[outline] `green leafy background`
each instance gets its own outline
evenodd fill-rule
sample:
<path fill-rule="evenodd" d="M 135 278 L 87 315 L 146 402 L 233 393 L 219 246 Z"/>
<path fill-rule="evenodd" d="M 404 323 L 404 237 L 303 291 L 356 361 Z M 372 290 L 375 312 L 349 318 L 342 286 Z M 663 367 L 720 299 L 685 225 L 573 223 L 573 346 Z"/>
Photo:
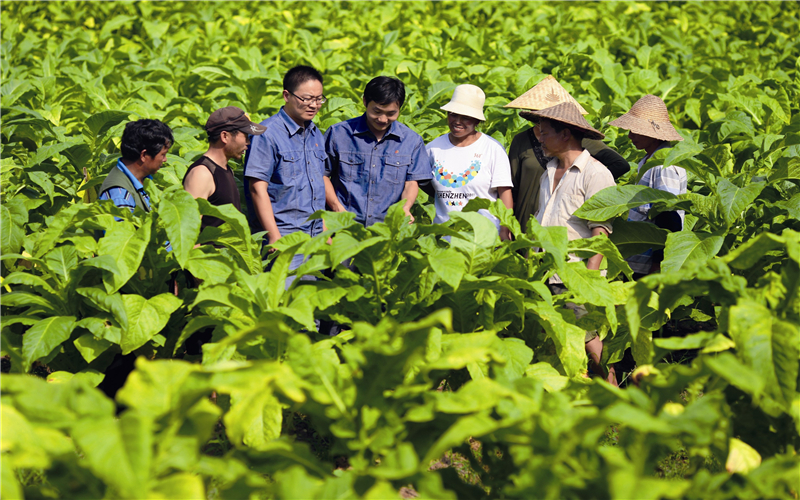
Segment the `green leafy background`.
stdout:
<path fill-rule="evenodd" d="M 2 374 L 2 498 L 558 498 L 798 498 L 799 457 L 800 259 L 800 32 L 797 3 L 279 2 L 3 2 L 0 56 L 1 152 L 2 352 L 8 373 Z M 563 228 L 521 227 L 501 203 L 475 202 L 445 225 L 430 225 L 433 208 L 423 195 L 413 209 L 417 222 L 410 226 L 396 205 L 383 223 L 364 229 L 348 214 L 321 213 L 329 231 L 316 238 L 297 233 L 278 241 L 276 253 L 264 256 L 242 213 L 191 199 L 179 185 L 187 166 L 206 149 L 203 125 L 213 109 L 237 104 L 259 121 L 278 111 L 283 72 L 298 63 L 312 64 L 324 73 L 327 102 L 318 116 L 321 129 L 361 113 L 360 95 L 367 80 L 381 74 L 400 77 L 408 88 L 401 120 L 429 141 L 447 130 L 442 106 L 459 83 L 478 84 L 487 94 L 485 132 L 507 145 L 528 123 L 503 105 L 552 73 L 590 113 L 589 120 L 633 166 L 640 156 L 622 131 L 605 126 L 648 92 L 662 97 L 685 141 L 657 154 L 644 168 L 677 163 L 689 172 L 689 193 L 674 197 L 638 187 L 635 169 L 580 208 L 582 218 L 615 221 L 612 236 L 568 242 Z M 147 185 L 154 211 L 136 215 L 95 201 L 96 188 L 118 157 L 119 137 L 126 121 L 144 117 L 164 120 L 176 133 L 168 164 Z M 584 329 L 604 337 L 603 365 L 619 361 L 629 347 L 638 366 L 619 390 L 585 377 Z M 685 210 L 685 229 L 675 234 L 624 219 L 628 207 L 652 202 L 654 211 Z M 96 388 L 116 355 L 138 355 L 135 369 L 113 402 Z M 633 283 L 623 258 L 647 248 L 665 248 L 662 272 Z M 326 279 L 284 287 L 292 254 L 311 256 L 295 274 L 315 274 Z M 514 242 L 500 242 L 478 208 L 488 208 L 514 232 Z M 607 261 L 605 277 L 567 258 L 601 252 Z M 199 330 L 211 335 L 200 356 L 188 354 L 185 341 Z M 333 339 L 316 334 L 315 321 L 342 323 L 347 329 Z M 556 271 L 572 292 L 553 297 L 543 283 Z M 579 321 L 563 308 L 567 301 L 584 304 L 590 313 Z M 198 215 L 220 217 L 224 226 L 199 231 Z M 179 276 L 180 294 L 172 295 L 166 283 L 173 272 Z M 197 289 L 186 286 L 184 270 L 204 281 Z M 358 273 L 339 265 L 350 258 Z"/>

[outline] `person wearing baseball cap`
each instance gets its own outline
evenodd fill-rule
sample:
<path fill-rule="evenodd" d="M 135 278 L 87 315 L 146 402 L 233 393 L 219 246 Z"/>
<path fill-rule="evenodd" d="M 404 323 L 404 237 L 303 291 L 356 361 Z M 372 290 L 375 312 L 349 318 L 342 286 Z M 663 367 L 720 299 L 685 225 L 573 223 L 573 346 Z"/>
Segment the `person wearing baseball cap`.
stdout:
<path fill-rule="evenodd" d="M 638 163 L 639 172 L 650 158 L 659 150 L 671 147 L 671 142 L 683 140 L 670 121 L 668 111 L 663 100 L 654 95 L 645 95 L 636 102 L 627 113 L 608 124 L 629 131 L 628 136 L 636 148 L 645 152 L 645 156 Z M 639 184 L 677 195 L 687 193 L 687 175 L 685 169 L 677 166 L 666 166 L 660 165 L 649 169 L 643 174 Z M 630 209 L 628 219 L 629 221 L 654 223 L 658 227 L 674 232 L 683 230 L 684 210 L 663 212 L 651 220 L 649 216 L 650 204 Z M 663 250 L 651 250 L 644 253 L 631 256 L 626 259 L 634 272 L 635 279 L 660 270 L 660 264 L 663 259 Z"/>
<path fill-rule="evenodd" d="M 461 211 L 470 199 L 479 198 L 495 201 L 499 198 L 509 209 L 513 207 L 511 192 L 512 184 L 510 167 L 504 148 L 498 141 L 475 128 L 485 120 L 483 109 L 486 94 L 478 87 L 469 83 L 455 87 L 451 101 L 441 107 L 447 114 L 447 121 L 450 132 L 431 141 L 427 146 L 434 178 L 432 182 L 435 193 L 435 223 L 442 223 L 449 220 L 451 211 Z M 501 226 L 498 219 L 485 210 L 479 210 L 481 214 L 490 219 L 497 226 L 501 239 L 510 240 L 510 234 L 507 228 Z"/>
<path fill-rule="evenodd" d="M 250 142 L 250 135 L 261 135 L 267 130 L 264 126 L 254 123 L 244 111 L 234 105 L 215 110 L 207 121 L 205 128 L 208 136 L 209 148 L 202 156 L 189 166 L 183 180 L 184 188 L 195 198 L 202 198 L 217 206 L 232 204 L 241 212 L 240 193 L 232 169 L 228 164 L 229 160 L 240 160 L 245 152 Z M 223 223 L 222 219 L 206 215 L 202 217 L 201 230 L 207 226 L 218 227 Z"/>
<path fill-rule="evenodd" d="M 539 181 L 545 170 L 545 166 L 550 159 L 543 154 L 541 146 L 534 133 L 536 119 L 530 112 L 550 107 L 565 102 L 570 102 L 576 105 L 582 115 L 587 115 L 586 111 L 553 76 L 548 75 L 536 85 L 504 107 L 509 108 L 520 109 L 519 116 L 534 123 L 532 126 L 519 133 L 512 139 L 508 154 L 511 168 L 513 184 L 514 213 L 524 232 L 528 220 L 538 207 Z M 582 146 L 587 149 L 592 156 L 606 166 L 615 179 L 630 171 L 630 166 L 624 158 L 600 140 L 585 138 L 582 142 Z"/>
<path fill-rule="evenodd" d="M 533 215 L 542 226 L 566 226 L 569 240 L 588 238 L 602 234 L 608 236 L 612 229 L 610 222 L 593 222 L 576 217 L 572 214 L 596 193 L 615 184 L 612 174 L 581 145 L 585 138 L 597 140 L 603 139 L 604 135 L 592 127 L 584 117 L 575 103 L 565 102 L 554 106 L 530 113 L 539 121 L 536 130 L 537 140 L 541 143 L 543 154 L 552 159 L 546 164 L 545 172 L 541 177 L 537 212 Z M 585 335 L 585 347 L 593 373 L 605 374 L 601 363 L 603 344 L 596 331 L 587 331 Z M 557 274 L 549 279 L 548 287 L 555 296 L 568 290 Z M 591 270 L 599 270 L 603 255 L 597 254 L 587 260 L 586 267 Z M 568 302 L 567 307 L 573 310 L 578 320 L 588 312 L 583 305 Z M 609 383 L 617 385 L 614 367 L 610 366 L 606 378 Z M 570 253 L 570 262 L 581 262 L 580 258 Z"/>

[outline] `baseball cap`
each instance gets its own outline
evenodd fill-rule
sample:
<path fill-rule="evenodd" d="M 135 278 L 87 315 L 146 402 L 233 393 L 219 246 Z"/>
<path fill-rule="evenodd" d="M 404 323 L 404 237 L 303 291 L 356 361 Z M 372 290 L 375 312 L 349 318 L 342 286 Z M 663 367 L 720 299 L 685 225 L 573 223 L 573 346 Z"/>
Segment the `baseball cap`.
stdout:
<path fill-rule="evenodd" d="M 237 130 L 250 135 L 262 135 L 267 129 L 263 126 L 251 121 L 247 113 L 235 106 L 229 106 L 214 111 L 210 116 L 205 126 L 206 131 L 209 135 L 225 131 L 232 131 Z"/>

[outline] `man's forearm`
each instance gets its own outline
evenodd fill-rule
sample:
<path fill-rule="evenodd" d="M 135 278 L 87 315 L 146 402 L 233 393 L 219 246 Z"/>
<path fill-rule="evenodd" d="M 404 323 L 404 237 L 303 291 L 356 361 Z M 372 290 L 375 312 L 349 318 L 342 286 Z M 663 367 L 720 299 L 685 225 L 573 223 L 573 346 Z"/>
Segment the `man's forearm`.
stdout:
<path fill-rule="evenodd" d="M 603 256 L 602 254 L 597 254 L 587 259 L 587 268 L 594 270 L 599 270 L 602 262 Z M 601 227 L 592 228 L 592 237 L 597 236 L 601 234 L 605 234 L 607 238 L 609 234 L 605 228 Z"/>
<path fill-rule="evenodd" d="M 405 181 L 404 189 L 401 195 L 401 200 L 405 200 L 403 208 L 409 212 L 415 202 L 418 195 L 419 190 L 419 186 L 417 181 Z"/>
<path fill-rule="evenodd" d="M 325 196 L 327 205 L 332 211 L 337 212 L 344 212 L 345 210 L 344 206 L 342 205 L 337 196 L 335 190 L 329 177 L 323 175 L 323 181 L 325 189 Z"/>
<path fill-rule="evenodd" d="M 255 181 L 251 180 L 250 187 L 250 191 L 256 215 L 263 229 L 268 230 L 268 238 L 270 243 L 277 241 L 281 236 L 275 219 L 273 210 L 267 189 L 268 185 L 265 181 Z"/>

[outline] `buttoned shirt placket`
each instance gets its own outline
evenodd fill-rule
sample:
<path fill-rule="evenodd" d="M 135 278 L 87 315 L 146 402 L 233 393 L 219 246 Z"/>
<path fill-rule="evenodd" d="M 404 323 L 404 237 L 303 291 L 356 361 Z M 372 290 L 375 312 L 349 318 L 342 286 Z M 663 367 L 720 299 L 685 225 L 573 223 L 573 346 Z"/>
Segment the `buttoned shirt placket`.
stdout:
<path fill-rule="evenodd" d="M 393 134 L 392 131 L 394 123 L 379 142 L 369 129 L 357 135 L 363 134 L 376 140 L 375 144 L 369 157 L 369 163 L 370 167 L 368 176 L 369 184 L 367 192 L 367 205 L 365 221 L 365 225 L 370 225 L 375 219 L 372 208 L 373 204 L 373 197 L 378 195 L 375 193 L 379 169 L 376 162 L 381 162 L 383 154 L 378 152 L 379 147 L 383 145 L 388 137 Z"/>
<path fill-rule="evenodd" d="M 303 158 L 305 175 L 311 188 L 311 196 L 313 201 L 316 201 L 320 195 L 319 189 L 323 189 L 324 193 L 324 186 L 319 186 L 315 185 L 314 178 L 311 171 L 311 161 L 309 158 L 309 151 L 307 145 L 308 138 L 313 136 L 313 130 L 310 130 L 314 123 L 310 123 L 308 127 L 302 127 L 298 125 L 294 132 L 289 131 L 292 139 L 295 142 L 295 137 L 299 136 L 302 143 Z M 312 236 L 316 236 L 315 231 L 312 230 Z"/>

